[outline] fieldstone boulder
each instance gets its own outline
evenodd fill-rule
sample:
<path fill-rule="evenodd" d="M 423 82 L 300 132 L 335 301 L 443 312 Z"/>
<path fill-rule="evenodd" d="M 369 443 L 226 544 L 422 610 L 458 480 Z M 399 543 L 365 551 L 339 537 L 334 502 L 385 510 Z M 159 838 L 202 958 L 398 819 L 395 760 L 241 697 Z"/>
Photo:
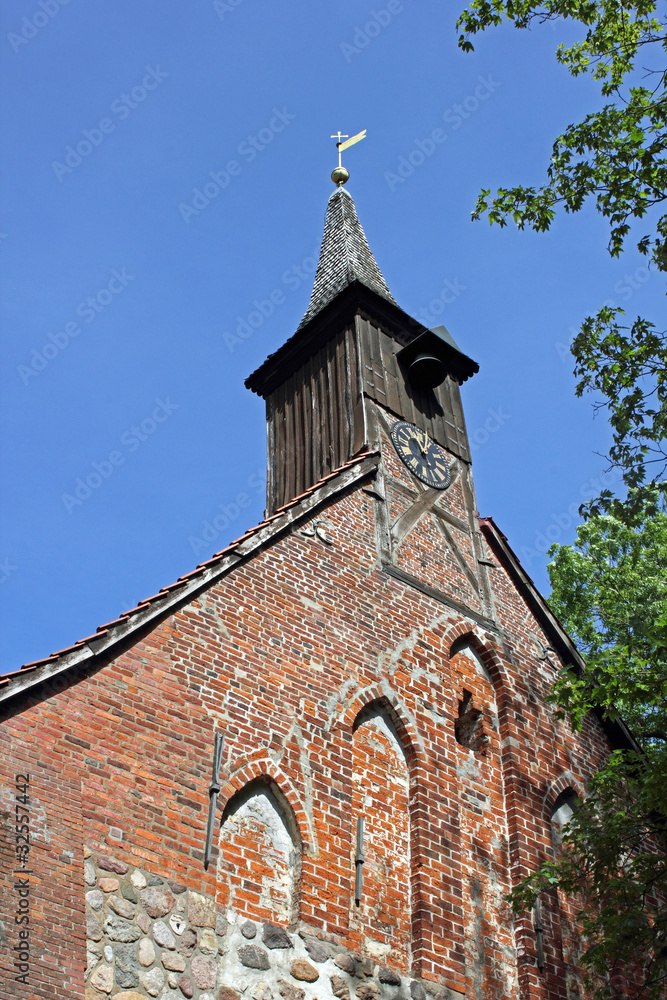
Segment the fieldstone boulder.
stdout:
<path fill-rule="evenodd" d="M 138 952 L 138 960 L 143 967 L 149 967 L 155 960 L 156 954 L 154 946 L 152 942 L 149 938 L 143 938 L 139 945 Z"/>
<path fill-rule="evenodd" d="M 291 969 L 291 973 L 294 978 L 301 981 L 310 982 L 316 981 L 319 977 L 319 972 L 311 963 L 303 959 L 297 959 L 292 961 Z"/>
<path fill-rule="evenodd" d="M 114 975 L 113 970 L 110 966 L 102 965 L 95 970 L 91 976 L 90 983 L 97 989 L 104 993 L 110 994 L 113 988 L 114 982 Z"/>
<path fill-rule="evenodd" d="M 188 928 L 183 934 L 180 941 L 179 949 L 182 954 L 189 955 L 194 950 L 197 945 L 197 935 L 195 931 L 190 928 Z"/>
<path fill-rule="evenodd" d="M 170 971 L 180 972 L 184 972 L 186 967 L 186 963 L 182 956 L 175 952 L 167 952 L 162 955 L 162 964 L 164 968 Z"/>
<path fill-rule="evenodd" d="M 250 994 L 250 1000 L 274 1000 L 274 995 L 272 989 L 267 983 L 262 981 L 258 983 L 252 988 L 252 992 Z"/>
<path fill-rule="evenodd" d="M 131 972 L 125 971 L 116 966 L 116 984 L 124 988 L 129 988 L 140 985 L 137 975 Z"/>
<path fill-rule="evenodd" d="M 136 953 L 133 944 L 119 944 L 115 950 L 116 978 L 116 984 L 124 988 L 131 988 L 139 985 L 138 975 L 140 970 Z"/>
<path fill-rule="evenodd" d="M 335 965 L 343 971 L 351 975 L 355 975 L 355 962 L 351 955 L 347 954 L 340 954 L 335 957 L 334 961 Z"/>
<path fill-rule="evenodd" d="M 178 984 L 182 994 L 187 998 L 192 998 L 194 993 L 194 985 L 191 979 L 186 975 L 181 975 L 178 981 Z"/>
<path fill-rule="evenodd" d="M 393 970 L 386 967 L 380 967 L 378 977 L 381 984 L 400 986 L 402 981 L 400 975 Z"/>
<path fill-rule="evenodd" d="M 257 932 L 255 925 L 252 921 L 248 920 L 241 925 L 241 932 L 243 936 L 247 939 L 251 939 L 255 938 Z"/>
<path fill-rule="evenodd" d="M 238 948 L 238 957 L 241 963 L 248 968 L 263 970 L 268 970 L 270 967 L 269 956 L 265 950 L 256 945 L 248 945 Z"/>
<path fill-rule="evenodd" d="M 164 916 L 169 913 L 175 903 L 175 898 L 168 888 L 164 887 L 150 887 L 141 891 L 140 896 L 141 901 L 148 915 L 154 919 Z"/>
<path fill-rule="evenodd" d="M 350 997 L 349 988 L 342 976 L 334 975 L 330 977 L 332 991 L 335 997 L 339 1000 L 349 1000 Z"/>
<path fill-rule="evenodd" d="M 91 971 L 100 960 L 100 955 L 87 949 L 87 961 L 86 965 L 87 971 Z"/>
<path fill-rule="evenodd" d="M 114 877 L 104 877 L 99 879 L 99 884 L 100 888 L 106 893 L 114 892 L 118 889 L 119 885 L 119 880 Z"/>
<path fill-rule="evenodd" d="M 156 921 L 153 927 L 153 936 L 156 943 L 162 947 L 174 950 L 176 946 L 176 940 L 169 927 L 162 920 Z"/>
<path fill-rule="evenodd" d="M 165 974 L 161 968 L 157 967 L 141 975 L 141 981 L 146 991 L 153 997 L 157 997 L 163 989 L 165 981 Z"/>
<path fill-rule="evenodd" d="M 367 983 L 363 983 L 358 986 L 355 994 L 358 1000 L 376 1000 L 379 996 L 379 990 L 375 983 L 369 982 Z"/>
<path fill-rule="evenodd" d="M 197 927 L 215 927 L 216 923 L 216 915 L 214 902 L 213 900 L 195 892 L 190 892 L 188 896 L 188 915 L 189 923 Z"/>
<path fill-rule="evenodd" d="M 201 952 L 206 955 L 214 956 L 218 954 L 218 944 L 216 935 L 212 928 L 207 927 L 203 929 L 200 938 L 199 947 Z"/>
<path fill-rule="evenodd" d="M 113 872 L 120 875 L 126 874 L 128 870 L 128 866 L 121 862 L 103 855 L 99 855 L 97 861 L 98 868 L 107 871 Z"/>
<path fill-rule="evenodd" d="M 146 887 L 147 881 L 145 877 L 141 871 L 135 869 L 130 876 L 130 880 L 135 888 L 140 890 Z"/>
<path fill-rule="evenodd" d="M 234 990 L 229 987 L 222 987 L 216 996 L 216 1000 L 241 1000 L 239 994 Z"/>
<path fill-rule="evenodd" d="M 292 947 L 292 942 L 286 931 L 282 928 L 267 922 L 263 926 L 262 940 L 265 946 L 270 949 L 284 949 Z"/>
<path fill-rule="evenodd" d="M 126 943 L 136 941 L 141 935 L 141 931 L 139 927 L 119 916 L 109 915 L 104 924 L 104 930 L 108 938 L 113 941 Z"/>
<path fill-rule="evenodd" d="M 410 993 L 412 1000 L 427 1000 L 425 991 L 423 987 L 417 982 L 413 981 L 410 987 Z"/>
<path fill-rule="evenodd" d="M 310 957 L 314 962 L 321 963 L 327 961 L 329 954 L 327 947 L 315 938 L 310 937 L 304 940 L 305 947 Z"/>
<path fill-rule="evenodd" d="M 280 979 L 277 984 L 281 996 L 286 1000 L 302 1000 L 305 996 L 305 991 L 288 983 L 284 980 Z"/>
<path fill-rule="evenodd" d="M 200 989 L 204 989 L 215 986 L 217 971 L 217 964 L 213 959 L 201 956 L 196 956 L 191 963 L 191 970 L 195 983 Z"/>
<path fill-rule="evenodd" d="M 169 919 L 169 924 L 176 935 L 182 935 L 187 927 L 187 922 L 183 917 L 176 913 L 172 913 Z"/>
<path fill-rule="evenodd" d="M 86 893 L 85 897 L 87 902 L 92 909 L 96 911 L 100 909 L 104 901 L 104 894 L 99 890 L 95 889 Z"/>
<path fill-rule="evenodd" d="M 123 897 L 130 902 L 136 904 L 138 899 L 134 886 L 126 879 L 122 879 L 120 886 L 120 890 Z"/>
<path fill-rule="evenodd" d="M 112 897 L 109 901 L 110 908 L 117 914 L 126 918 L 131 918 L 134 914 L 134 906 L 129 902 L 127 900 L 120 897 Z"/>

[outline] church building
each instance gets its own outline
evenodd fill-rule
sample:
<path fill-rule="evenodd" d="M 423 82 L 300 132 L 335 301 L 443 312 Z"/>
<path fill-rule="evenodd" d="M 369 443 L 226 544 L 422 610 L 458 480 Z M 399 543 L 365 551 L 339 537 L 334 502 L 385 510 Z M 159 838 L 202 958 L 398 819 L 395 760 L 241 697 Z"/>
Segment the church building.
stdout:
<path fill-rule="evenodd" d="M 566 1000 L 585 997 L 577 962 L 581 946 L 567 899 L 545 893 L 535 911 L 514 917 L 505 897 L 512 887 L 557 849 L 562 827 L 591 774 L 614 748 L 633 745 L 627 729 L 593 714 L 575 735 L 544 700 L 560 669 L 584 669 L 578 653 L 492 519 L 478 515 L 460 388 L 479 368 L 442 326 L 429 331 L 396 304 L 365 238 L 343 171 L 335 171 L 312 298 L 299 328 L 245 382 L 267 405 L 267 503 L 265 520 L 189 573 L 73 645 L 0 679 L 0 854 L 0 999 L 26 1000 Z"/>

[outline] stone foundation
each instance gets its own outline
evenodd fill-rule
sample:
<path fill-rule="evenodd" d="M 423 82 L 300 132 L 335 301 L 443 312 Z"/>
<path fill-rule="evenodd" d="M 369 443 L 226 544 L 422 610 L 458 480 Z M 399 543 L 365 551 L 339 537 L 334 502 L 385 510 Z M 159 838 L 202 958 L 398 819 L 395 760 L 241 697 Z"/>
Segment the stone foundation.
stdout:
<path fill-rule="evenodd" d="M 271 923 L 257 924 L 234 913 L 217 911 L 213 899 L 104 855 L 96 855 L 86 849 L 85 870 L 88 966 L 86 973 L 86 1000 L 184 1000 L 362 1000 L 461 1000 L 461 995 L 427 982 L 410 979 L 365 957 L 346 951 L 334 941 L 324 940 L 304 928 L 293 934 Z"/>

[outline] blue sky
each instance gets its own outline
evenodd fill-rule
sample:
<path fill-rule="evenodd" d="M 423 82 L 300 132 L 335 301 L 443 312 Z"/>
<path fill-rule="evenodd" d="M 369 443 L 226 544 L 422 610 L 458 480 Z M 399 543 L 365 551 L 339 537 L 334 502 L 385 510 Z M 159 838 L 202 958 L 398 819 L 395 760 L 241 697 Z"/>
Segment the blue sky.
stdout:
<path fill-rule="evenodd" d="M 2 535 L 0 551 L 3 644 L 0 669 L 8 671 L 70 643 L 171 582 L 263 517 L 261 476 L 265 465 L 264 403 L 242 386 L 245 378 L 295 330 L 308 304 L 336 152 L 330 133 L 368 131 L 368 138 L 346 154 L 351 193 L 372 248 L 396 301 L 409 313 L 445 323 L 464 351 L 480 362 L 480 373 L 462 388 L 481 514 L 493 516 L 537 583 L 546 590 L 545 544 L 573 540 L 574 510 L 599 485 L 609 428 L 588 399 L 576 400 L 567 345 L 581 320 L 608 300 L 659 320 L 663 289 L 634 249 L 619 260 L 608 258 L 606 225 L 590 210 L 558 220 L 549 234 L 519 233 L 469 221 L 479 188 L 541 181 L 556 134 L 601 102 L 591 81 L 571 79 L 554 59 L 561 28 L 519 33 L 506 27 L 478 38 L 474 55 L 456 49 L 456 4 L 409 0 L 304 4 L 275 0 L 211 0 L 86 3 L 81 0 L 6 0 L 1 13 L 3 168 L 0 252 L 2 259 Z M 205 528 L 222 510 L 229 523 L 225 530 Z M 92 475 L 95 489 L 76 487 Z"/>

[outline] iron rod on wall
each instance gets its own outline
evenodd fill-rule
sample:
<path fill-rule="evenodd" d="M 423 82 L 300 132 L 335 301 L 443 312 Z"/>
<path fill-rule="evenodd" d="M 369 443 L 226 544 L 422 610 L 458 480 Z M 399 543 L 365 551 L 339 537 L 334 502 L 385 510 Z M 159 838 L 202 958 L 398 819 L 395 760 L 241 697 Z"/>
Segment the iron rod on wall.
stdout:
<path fill-rule="evenodd" d="M 219 774 L 224 743 L 224 737 L 218 733 L 215 733 L 212 774 L 212 780 L 209 789 L 209 808 L 206 839 L 204 858 L 204 868 L 207 869 L 209 865 L 212 846 L 217 801 L 217 797 L 220 790 L 219 779 Z"/>
<path fill-rule="evenodd" d="M 359 906 L 361 901 L 363 882 L 363 866 L 365 859 L 363 852 L 364 819 L 360 817 L 357 820 L 357 835 L 355 861 L 355 905 Z"/>
<path fill-rule="evenodd" d="M 542 971 L 544 964 L 543 931 L 541 908 L 539 897 L 535 899 L 534 914 L 534 922 L 536 939 L 537 955 L 537 961 L 538 969 Z"/>

